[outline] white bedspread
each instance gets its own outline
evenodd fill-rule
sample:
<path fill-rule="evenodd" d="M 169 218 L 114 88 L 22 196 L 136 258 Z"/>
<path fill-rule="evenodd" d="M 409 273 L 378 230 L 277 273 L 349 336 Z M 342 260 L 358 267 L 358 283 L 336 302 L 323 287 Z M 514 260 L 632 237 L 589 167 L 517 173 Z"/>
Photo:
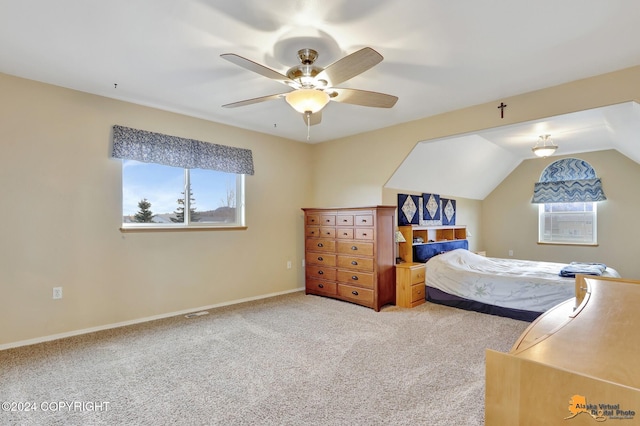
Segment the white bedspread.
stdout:
<path fill-rule="evenodd" d="M 447 293 L 467 299 L 502 307 L 539 312 L 543 312 L 575 296 L 575 279 L 559 277 L 559 272 L 567 264 L 512 259 L 492 258 L 477 255 L 467 250 L 457 249 L 431 258 L 426 264 L 426 282 L 427 286 L 436 288 Z M 619 277 L 618 272 L 608 266 L 603 276 Z"/>

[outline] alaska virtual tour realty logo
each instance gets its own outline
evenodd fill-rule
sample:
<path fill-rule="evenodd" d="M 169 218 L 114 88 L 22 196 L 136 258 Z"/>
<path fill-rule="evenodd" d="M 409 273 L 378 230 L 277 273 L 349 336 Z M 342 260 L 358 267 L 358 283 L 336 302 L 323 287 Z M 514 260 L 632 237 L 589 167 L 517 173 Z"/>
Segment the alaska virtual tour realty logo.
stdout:
<path fill-rule="evenodd" d="M 602 422 L 609 419 L 628 420 L 632 420 L 637 413 L 633 410 L 627 410 L 622 408 L 619 404 L 599 403 L 595 404 L 587 403 L 586 397 L 581 395 L 574 395 L 569 402 L 568 410 L 570 411 L 571 415 L 565 418 L 565 420 L 574 418 L 581 414 L 587 414 L 597 421 Z"/>

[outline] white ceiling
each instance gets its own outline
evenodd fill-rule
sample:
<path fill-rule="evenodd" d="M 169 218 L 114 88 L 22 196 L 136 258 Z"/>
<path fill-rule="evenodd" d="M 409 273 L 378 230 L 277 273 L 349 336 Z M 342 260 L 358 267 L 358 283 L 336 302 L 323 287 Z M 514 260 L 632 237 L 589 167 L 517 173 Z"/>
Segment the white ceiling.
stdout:
<path fill-rule="evenodd" d="M 303 46 L 319 48 L 321 67 L 368 45 L 382 54 L 385 61 L 340 86 L 393 94 L 400 98 L 392 109 L 368 108 L 332 102 L 324 109 L 322 123 L 311 128 L 311 143 L 334 139 L 473 105 L 640 64 L 640 2 L 636 0 L 457 0 L 232 0 L 1 0 L 0 5 L 0 72 L 180 113 L 306 142 L 307 132 L 302 118 L 281 99 L 234 109 L 221 108 L 223 104 L 286 91 L 287 87 L 221 59 L 219 54 L 233 52 L 282 72 L 297 63 L 296 51 Z M 505 156 L 519 155 L 513 151 L 501 152 L 502 143 L 495 139 L 493 150 Z"/>

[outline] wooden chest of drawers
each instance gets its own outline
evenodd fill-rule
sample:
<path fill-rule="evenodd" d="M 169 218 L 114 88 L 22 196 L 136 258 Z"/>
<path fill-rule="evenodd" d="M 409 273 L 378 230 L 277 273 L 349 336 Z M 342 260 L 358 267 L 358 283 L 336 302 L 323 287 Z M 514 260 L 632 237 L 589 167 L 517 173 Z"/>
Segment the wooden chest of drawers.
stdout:
<path fill-rule="evenodd" d="M 404 263 L 396 265 L 396 304 L 401 307 L 412 308 L 421 304 L 425 303 L 425 263 Z"/>
<path fill-rule="evenodd" d="M 305 216 L 305 261 L 306 293 L 331 297 L 360 304 L 379 311 L 382 306 L 395 303 L 394 239 L 395 206 L 377 206 L 370 207 L 335 209 L 324 209 L 304 208 Z"/>

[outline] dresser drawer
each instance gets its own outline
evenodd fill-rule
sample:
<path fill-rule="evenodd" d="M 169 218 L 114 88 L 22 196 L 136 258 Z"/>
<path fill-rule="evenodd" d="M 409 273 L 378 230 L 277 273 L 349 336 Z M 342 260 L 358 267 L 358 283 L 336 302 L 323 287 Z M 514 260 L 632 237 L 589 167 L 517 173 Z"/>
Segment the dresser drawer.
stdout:
<path fill-rule="evenodd" d="M 355 257 L 351 256 L 339 255 L 337 264 L 339 268 L 354 269 L 364 271 L 369 271 L 373 272 L 374 266 L 373 258 Z"/>
<path fill-rule="evenodd" d="M 335 215 L 331 215 L 321 214 L 320 217 L 320 225 L 325 226 L 335 226 L 336 222 L 336 217 Z"/>
<path fill-rule="evenodd" d="M 337 295 L 337 284 L 334 282 L 330 282 L 309 278 L 311 279 L 307 279 L 305 289 L 307 294 L 311 293 L 316 294 L 333 296 Z"/>
<path fill-rule="evenodd" d="M 320 215 L 318 214 L 307 214 L 305 224 L 308 225 L 320 225 Z"/>
<path fill-rule="evenodd" d="M 353 226 L 354 224 L 354 216 L 352 215 L 338 215 L 336 220 L 336 224 L 339 226 Z"/>
<path fill-rule="evenodd" d="M 425 267 L 422 267 L 418 268 L 411 268 L 411 284 L 417 284 L 421 283 L 424 284 L 425 282 Z"/>
<path fill-rule="evenodd" d="M 369 214 L 367 215 L 356 215 L 355 218 L 355 225 L 358 226 L 374 226 L 374 224 L 373 215 Z"/>
<path fill-rule="evenodd" d="M 320 230 L 319 226 L 307 226 L 305 229 L 305 236 L 308 237 L 320 237 Z"/>
<path fill-rule="evenodd" d="M 338 284 L 338 295 L 348 300 L 354 301 L 354 302 L 367 305 L 372 305 L 374 300 L 374 294 L 373 290 L 365 289 L 348 285 Z"/>
<path fill-rule="evenodd" d="M 319 233 L 321 238 L 335 238 L 336 236 L 336 230 L 335 228 L 325 227 L 320 227 Z"/>
<path fill-rule="evenodd" d="M 374 238 L 374 229 L 372 228 L 356 228 L 355 231 L 355 239 L 362 240 L 373 240 Z"/>
<path fill-rule="evenodd" d="M 307 265 L 305 269 L 306 269 L 306 277 L 309 279 L 315 278 L 324 280 L 335 281 L 336 279 L 336 269 L 328 267 L 316 265 Z"/>
<path fill-rule="evenodd" d="M 348 242 L 338 241 L 337 248 L 338 246 L 338 253 L 365 256 L 372 256 L 373 252 L 374 244 L 371 242 L 359 242 L 361 241 L 353 242 Z"/>
<path fill-rule="evenodd" d="M 340 282 L 350 284 L 355 286 L 359 286 L 369 288 L 373 288 L 373 283 L 374 281 L 372 273 L 356 272 L 351 271 L 337 270 L 337 280 Z"/>
<path fill-rule="evenodd" d="M 305 258 L 306 265 L 311 265 L 332 266 L 330 267 L 336 266 L 336 260 L 337 256 L 334 254 L 321 253 L 307 252 Z"/>
<path fill-rule="evenodd" d="M 425 284 L 416 284 L 411 287 L 412 298 L 411 299 L 412 302 L 423 301 L 425 300 Z"/>
<path fill-rule="evenodd" d="M 336 235 L 338 239 L 347 239 L 351 240 L 354 239 L 354 232 L 353 228 L 338 228 L 337 235 Z"/>
<path fill-rule="evenodd" d="M 336 244 L 335 240 L 325 239 L 316 239 L 308 238 L 305 243 L 307 251 L 322 252 L 335 252 Z"/>

